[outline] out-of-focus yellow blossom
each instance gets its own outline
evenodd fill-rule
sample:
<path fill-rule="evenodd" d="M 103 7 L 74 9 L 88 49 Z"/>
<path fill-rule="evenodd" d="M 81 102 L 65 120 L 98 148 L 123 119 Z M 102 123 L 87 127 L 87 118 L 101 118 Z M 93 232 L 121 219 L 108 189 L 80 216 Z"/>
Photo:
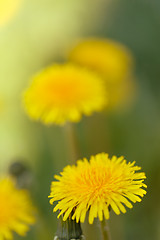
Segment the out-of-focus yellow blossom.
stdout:
<path fill-rule="evenodd" d="M 126 212 L 125 205 L 129 208 L 133 207 L 131 202 L 140 202 L 142 197 L 147 193 L 143 188 L 147 188 L 143 182 L 146 177 L 144 172 L 137 172 L 142 168 L 135 166 L 135 162 L 131 162 L 127 163 L 124 157 L 118 157 L 114 156 L 110 159 L 106 153 L 102 153 L 91 157 L 90 162 L 87 159 L 79 160 L 76 165 L 64 167 L 63 173 L 62 171 L 60 176 L 56 174 L 55 179 L 58 181 L 53 181 L 51 185 L 50 202 L 52 204 L 58 201 L 57 205 L 55 206 L 54 211 L 60 210 L 58 217 L 62 215 L 64 222 L 68 217 L 72 217 L 73 221 L 75 218 L 77 222 L 84 222 L 87 210 L 89 213 L 89 224 L 93 223 L 94 218 L 99 217 L 100 221 L 102 221 L 104 216 L 107 220 L 109 217 L 109 205 L 116 214 L 124 213 Z M 73 217 L 71 215 L 73 210 Z"/>
<path fill-rule="evenodd" d="M 15 15 L 18 10 L 22 0 L 0 0 L 0 26 L 5 24 L 6 23 Z"/>
<path fill-rule="evenodd" d="M 88 39 L 80 42 L 73 49 L 70 53 L 69 58 L 71 61 L 86 67 L 95 71 L 100 74 L 104 77 L 109 95 L 109 106 L 111 107 L 121 103 L 127 100 L 134 91 L 135 89 L 132 73 L 133 69 L 133 59 L 130 51 L 123 45 L 115 41 L 108 39 Z"/>
<path fill-rule="evenodd" d="M 30 86 L 26 91 L 24 95 L 24 103 L 26 110 L 28 114 L 32 119 L 39 120 L 47 124 L 52 124 L 52 123 L 61 125 L 65 123 L 66 121 L 77 122 L 81 119 L 83 113 L 85 115 L 90 115 L 96 111 L 101 111 L 105 106 L 107 102 L 106 94 L 106 90 L 103 82 L 101 78 L 94 73 L 81 67 L 68 64 L 56 65 L 56 64 L 50 67 L 49 67 L 33 77 L 32 82 Z"/>
<path fill-rule="evenodd" d="M 29 225 L 34 223 L 35 222 L 35 218 L 33 214 L 34 210 L 30 200 L 29 194 L 27 190 L 21 190 L 16 188 L 15 185 L 14 181 L 9 178 L 2 178 L 4 179 L 0 179 L 0 240 L 11 240 L 13 239 L 13 235 L 12 231 L 13 231 L 22 236 L 25 236 L 27 231 L 29 230 Z"/>

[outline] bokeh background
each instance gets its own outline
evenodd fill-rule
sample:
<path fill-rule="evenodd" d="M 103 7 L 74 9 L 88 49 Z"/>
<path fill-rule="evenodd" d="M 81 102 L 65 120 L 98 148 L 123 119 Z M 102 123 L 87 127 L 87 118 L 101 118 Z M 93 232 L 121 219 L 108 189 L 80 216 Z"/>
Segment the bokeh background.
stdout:
<path fill-rule="evenodd" d="M 56 214 L 52 214 L 52 207 L 48 202 L 48 195 L 50 191 L 50 184 L 54 174 L 59 173 L 65 165 L 69 163 L 70 154 L 68 140 L 65 129 L 57 126 L 44 126 L 43 124 L 31 121 L 24 112 L 21 99 L 22 93 L 26 87 L 31 76 L 41 69 L 55 62 L 64 60 L 68 51 L 75 43 L 79 39 L 86 37 L 97 37 L 110 38 L 120 42 L 128 47 L 132 51 L 135 62 L 135 70 L 136 92 L 134 100 L 127 108 L 118 109 L 114 111 L 96 114 L 91 117 L 84 117 L 80 123 L 74 125 L 75 133 L 79 147 L 79 158 L 86 157 L 101 152 L 108 152 L 110 156 L 114 155 L 124 155 L 128 161 L 135 161 L 146 172 L 147 178 L 148 192 L 141 203 L 137 203 L 132 210 L 128 210 L 126 214 L 118 216 L 112 215 L 109 221 L 113 240 L 160 240 L 160 234 L 160 153 L 160 60 L 160 0 L 136 0 L 132 1 L 124 0 L 83 0 L 79 1 L 71 0 L 19 0 L 19 5 L 13 15 L 0 25 L 0 170 L 1 174 L 7 173 L 10 164 L 16 161 L 20 161 L 29 167 L 32 177 L 30 188 L 33 201 L 38 210 L 36 225 L 32 227 L 24 239 L 29 240 L 53 239 L 57 226 Z M 94 228 L 86 223 L 83 227 L 88 240 L 100 239 L 98 221 L 94 221 Z M 22 239 L 15 235 L 15 239 Z"/>

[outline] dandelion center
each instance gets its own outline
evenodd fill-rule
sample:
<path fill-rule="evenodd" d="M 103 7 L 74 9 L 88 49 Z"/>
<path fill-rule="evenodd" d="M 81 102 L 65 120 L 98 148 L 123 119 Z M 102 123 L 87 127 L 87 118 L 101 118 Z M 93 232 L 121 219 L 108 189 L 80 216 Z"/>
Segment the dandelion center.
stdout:
<path fill-rule="evenodd" d="M 68 107 L 76 105 L 81 101 L 85 100 L 87 96 L 87 94 L 84 87 L 87 87 L 84 85 L 88 85 L 85 83 L 82 84 L 80 81 L 77 85 L 77 79 L 65 79 L 65 80 L 58 78 L 60 79 L 56 79 L 54 82 L 51 80 L 46 84 L 40 94 L 44 94 L 43 99 L 44 102 L 46 97 L 48 98 L 48 102 L 52 102 L 52 104 L 56 104 L 60 106 L 64 106 Z"/>

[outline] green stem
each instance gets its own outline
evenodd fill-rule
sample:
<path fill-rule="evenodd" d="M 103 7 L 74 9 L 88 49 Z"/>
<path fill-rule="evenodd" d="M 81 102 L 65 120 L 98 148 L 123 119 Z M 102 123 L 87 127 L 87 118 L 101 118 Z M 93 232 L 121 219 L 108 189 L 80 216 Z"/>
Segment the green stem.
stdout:
<path fill-rule="evenodd" d="M 76 160 L 77 161 L 79 157 L 79 151 L 78 146 L 77 139 L 74 127 L 75 126 L 71 123 L 67 123 L 65 126 L 65 136 L 68 147 L 67 149 L 69 149 L 69 154 L 70 162 L 71 164 L 75 164 Z"/>
<path fill-rule="evenodd" d="M 99 222 L 101 223 L 101 230 L 103 239 L 102 237 L 102 239 L 105 240 L 111 240 L 111 235 L 110 234 L 109 227 L 106 220 L 104 218 L 103 221 Z"/>

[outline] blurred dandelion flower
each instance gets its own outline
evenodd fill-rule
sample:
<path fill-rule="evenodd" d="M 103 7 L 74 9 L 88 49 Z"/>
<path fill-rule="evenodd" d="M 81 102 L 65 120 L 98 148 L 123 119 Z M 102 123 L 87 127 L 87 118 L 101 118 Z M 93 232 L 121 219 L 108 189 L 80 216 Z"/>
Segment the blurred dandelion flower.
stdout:
<path fill-rule="evenodd" d="M 5 24 L 7 22 L 15 15 L 18 10 L 19 7 L 21 3 L 21 0 L 0 0 L 0 26 Z"/>
<path fill-rule="evenodd" d="M 24 104 L 27 111 L 29 115 L 32 119 L 39 120 L 47 124 L 51 124 L 52 123 L 61 125 L 65 123 L 66 121 L 77 122 L 82 118 L 82 114 L 91 115 L 95 111 L 101 111 L 104 107 L 107 102 L 106 91 L 103 82 L 100 77 L 86 69 L 76 66 L 69 64 L 65 64 L 63 65 L 54 65 L 44 70 L 40 73 L 34 77 L 30 87 L 26 91 L 24 95 Z"/>
<path fill-rule="evenodd" d="M 25 235 L 29 228 L 28 224 L 32 224 L 36 221 L 33 215 L 33 209 L 27 190 L 21 190 L 16 188 L 14 183 L 11 179 L 7 178 L 2 178 L 4 179 L 0 179 L 0 240 L 11 240 L 13 239 L 12 232 L 13 231 L 17 233 L 22 236 L 26 236 Z"/>
<path fill-rule="evenodd" d="M 130 52 L 126 47 L 119 43 L 112 40 L 106 39 L 89 39 L 81 42 L 71 51 L 70 56 L 69 58 L 75 62 L 79 64 L 87 67 L 97 71 L 104 75 L 106 78 L 107 76 L 108 81 L 117 82 L 121 81 L 129 75 L 132 67 L 132 60 L 133 62 L 132 56 Z"/>
<path fill-rule="evenodd" d="M 126 212 L 125 205 L 129 208 L 133 207 L 131 202 L 140 202 L 142 197 L 147 193 L 143 188 L 147 188 L 143 182 L 145 178 L 145 173 L 141 172 L 135 172 L 142 168 L 135 166 L 135 162 L 129 163 L 122 157 L 117 158 L 115 155 L 109 160 L 108 154 L 102 153 L 91 157 L 90 162 L 85 159 L 77 161 L 77 166 L 68 166 L 64 168 L 63 172 L 61 172 L 61 176 L 56 175 L 55 178 L 59 181 L 53 181 L 51 185 L 50 202 L 52 205 L 56 200 L 58 202 L 53 211 L 61 210 L 58 217 L 62 215 L 64 221 L 70 216 L 72 211 L 74 212 L 72 219 L 76 219 L 77 222 L 84 222 L 87 210 L 89 213 L 89 223 L 92 224 L 94 219 L 98 216 L 101 222 L 103 219 L 103 215 L 107 220 L 109 217 L 109 205 L 116 214 L 124 213 Z"/>
<path fill-rule="evenodd" d="M 82 66 L 85 66 L 95 71 L 100 74 L 104 77 L 107 88 L 109 95 L 109 106 L 115 106 L 120 103 L 124 103 L 125 99 L 129 99 L 132 93 L 135 90 L 132 73 L 133 71 L 133 58 L 131 53 L 128 48 L 121 44 L 115 41 L 108 39 L 96 39 L 92 38 L 94 39 L 89 39 L 82 41 L 74 47 L 70 53 L 69 58 L 71 61 L 76 63 Z"/>

